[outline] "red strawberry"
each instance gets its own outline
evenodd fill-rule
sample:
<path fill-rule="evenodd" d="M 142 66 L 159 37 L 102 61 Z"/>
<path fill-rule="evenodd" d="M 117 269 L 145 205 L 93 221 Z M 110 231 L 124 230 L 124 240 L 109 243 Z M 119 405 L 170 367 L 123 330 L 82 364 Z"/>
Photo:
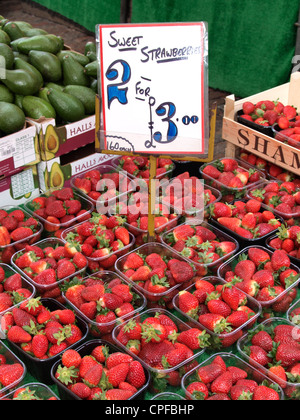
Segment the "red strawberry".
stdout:
<path fill-rule="evenodd" d="M 45 335 L 41 334 L 37 334 L 39 335 L 34 336 L 32 340 L 32 349 L 34 356 L 40 359 L 45 356 L 48 350 L 49 344 L 48 340 Z"/>
<path fill-rule="evenodd" d="M 107 378 L 110 384 L 115 388 L 117 388 L 121 382 L 125 382 L 126 379 L 129 372 L 129 366 L 131 366 L 127 363 L 122 363 L 108 370 L 107 374 Z"/>
<path fill-rule="evenodd" d="M 231 373 L 230 372 L 226 372 L 219 376 L 211 385 L 211 391 L 212 393 L 223 394 L 228 394 L 233 384 L 233 377 Z"/>
<path fill-rule="evenodd" d="M 138 389 L 139 389 L 144 386 L 146 382 L 146 378 L 145 374 L 144 369 L 140 362 L 136 361 L 132 361 L 129 366 L 129 371 L 127 377 L 127 382 L 131 385 Z"/>
<path fill-rule="evenodd" d="M 8 340 L 16 344 L 29 343 L 33 340 L 32 339 L 31 335 L 21 328 L 22 327 L 16 326 L 12 326 L 9 330 L 7 334 L 7 336 Z"/>
<path fill-rule="evenodd" d="M 199 308 L 199 302 L 197 298 L 192 294 L 186 291 L 181 291 L 183 292 L 179 292 L 178 298 L 179 304 L 179 308 L 180 310 L 193 318 L 196 318 Z"/>
<path fill-rule="evenodd" d="M 266 386 L 259 386 L 255 389 L 253 397 L 253 401 L 279 401 L 280 399 L 278 392 L 273 389 Z"/>
<path fill-rule="evenodd" d="M 24 373 L 24 369 L 22 365 L 19 363 L 16 363 L 12 364 L 8 364 L 0 365 L 0 382 L 3 386 L 5 388 L 12 384 L 13 384 L 18 381 L 22 377 Z"/>
<path fill-rule="evenodd" d="M 90 368 L 86 373 L 83 378 L 83 382 L 90 388 L 94 388 L 97 387 L 101 380 L 103 371 L 103 368 L 101 364 L 96 364 Z"/>
<path fill-rule="evenodd" d="M 205 332 L 207 331 L 202 331 L 196 328 L 192 328 L 192 329 L 185 331 L 181 332 L 176 340 L 180 343 L 184 344 L 189 348 L 193 350 L 197 350 L 201 348 L 205 348 L 209 346 L 209 340 L 210 336 Z"/>

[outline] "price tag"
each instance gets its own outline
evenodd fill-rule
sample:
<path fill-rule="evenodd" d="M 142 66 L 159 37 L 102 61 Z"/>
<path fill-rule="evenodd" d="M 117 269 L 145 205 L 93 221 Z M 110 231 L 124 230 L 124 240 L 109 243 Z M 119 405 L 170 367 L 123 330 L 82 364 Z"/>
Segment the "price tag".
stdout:
<path fill-rule="evenodd" d="M 208 105 L 208 85 L 207 81 L 208 65 L 207 61 L 208 51 L 208 36 L 205 22 L 193 23 L 126 25 L 98 25 L 98 52 L 100 64 L 101 96 L 101 149 L 116 152 L 157 155 L 167 155 L 176 157 L 199 156 L 206 154 L 208 150 L 209 128 Z"/>

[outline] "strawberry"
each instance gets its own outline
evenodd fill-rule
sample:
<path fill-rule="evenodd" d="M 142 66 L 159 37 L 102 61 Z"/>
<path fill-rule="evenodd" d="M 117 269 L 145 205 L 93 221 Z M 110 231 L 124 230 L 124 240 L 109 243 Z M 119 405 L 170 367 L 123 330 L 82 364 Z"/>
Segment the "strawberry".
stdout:
<path fill-rule="evenodd" d="M 16 326 L 12 326 L 9 330 L 7 334 L 7 336 L 8 340 L 16 344 L 29 343 L 33 340 L 32 339 L 31 335 L 21 328 L 22 327 Z M 0 380 L 1 382 L 1 378 Z"/>
<path fill-rule="evenodd" d="M 266 366 L 271 362 L 271 360 L 268 356 L 268 353 L 264 350 L 261 348 L 257 346 L 251 346 L 250 349 L 250 360 L 251 360 L 259 364 L 259 365 Z"/>
<path fill-rule="evenodd" d="M 258 386 L 254 391 L 253 397 L 253 401 L 279 401 L 280 399 L 278 392 L 273 389 L 266 386 Z"/>
<path fill-rule="evenodd" d="M 211 383 L 215 381 L 223 372 L 222 368 L 217 364 L 212 364 L 202 367 L 199 368 L 197 372 L 200 381 L 206 385 Z"/>
<path fill-rule="evenodd" d="M 129 366 L 131 366 L 127 363 L 122 363 L 108 370 L 107 374 L 107 378 L 110 384 L 115 388 L 117 388 L 121 382 L 125 382 L 126 379 L 129 372 Z"/>
<path fill-rule="evenodd" d="M 71 349 L 66 351 L 65 351 L 62 356 L 62 363 L 64 367 L 70 368 L 72 367 L 77 368 L 80 366 L 81 362 L 82 359 L 80 355 L 77 351 Z"/>
<path fill-rule="evenodd" d="M 300 360 L 300 349 L 294 345 L 294 346 L 290 344 L 279 344 L 276 354 L 276 361 L 279 362 L 280 360 L 282 367 L 287 367 L 299 362 Z"/>
<path fill-rule="evenodd" d="M 191 317 L 194 318 L 196 317 L 199 309 L 199 302 L 197 298 L 192 294 L 186 291 L 180 291 L 178 297 L 179 295 L 179 309 L 186 314 Z"/>
<path fill-rule="evenodd" d="M 196 328 L 192 328 L 192 329 L 185 331 L 181 332 L 178 337 L 177 340 L 179 343 L 184 344 L 189 348 L 193 350 L 197 350 L 200 348 L 205 348 L 209 346 L 209 340 L 210 336 L 205 332 L 207 331 L 202 331 Z"/>
<path fill-rule="evenodd" d="M 32 339 L 32 351 L 35 357 L 40 359 L 44 357 L 46 354 L 48 350 L 49 343 L 48 340 L 45 335 L 39 334 L 37 335 L 35 335 Z"/>
<path fill-rule="evenodd" d="M 230 332 L 231 328 L 224 317 L 220 315 L 214 314 L 203 314 L 205 315 L 200 315 L 199 319 L 199 323 L 203 325 L 206 328 L 218 334 L 219 334 L 225 331 Z"/>
<path fill-rule="evenodd" d="M 114 401 L 118 400 L 116 401 L 128 400 L 134 395 L 132 391 L 128 390 L 115 389 L 111 389 L 107 391 L 106 391 L 101 398 L 103 400 Z"/>
<path fill-rule="evenodd" d="M 91 390 L 87 385 L 81 382 L 80 382 L 71 386 L 71 391 L 81 399 L 84 400 L 88 399 L 90 396 L 92 391 Z"/>
<path fill-rule="evenodd" d="M 8 364 L 0 365 L 0 382 L 4 388 L 8 387 L 10 385 L 15 383 L 21 379 L 24 373 L 24 370 L 23 366 L 19 363 L 15 363 L 13 364 Z"/>
<path fill-rule="evenodd" d="M 142 327 L 142 337 L 146 342 L 147 343 L 151 342 L 152 343 L 159 343 L 163 341 L 167 338 L 167 332 L 166 328 L 162 325 L 161 325 L 159 321 L 155 320 L 154 320 L 150 324 L 149 320 L 146 320 Z"/>
<path fill-rule="evenodd" d="M 253 394 L 247 386 L 238 386 L 236 385 L 231 388 L 230 393 L 231 399 L 234 401 L 247 401 L 252 400 L 253 396 Z"/>
<path fill-rule="evenodd" d="M 184 283 L 193 279 L 194 277 L 194 270 L 192 266 L 188 263 L 186 262 L 174 259 L 169 261 L 168 266 L 174 279 L 176 283 Z"/>
<path fill-rule="evenodd" d="M 130 364 L 132 361 L 133 363 L 133 358 L 129 355 L 121 352 L 117 352 L 110 355 L 109 355 L 106 361 L 106 366 L 109 370 L 121 364 Z"/>
<path fill-rule="evenodd" d="M 241 311 L 237 311 L 232 313 L 231 314 L 227 319 L 227 322 L 235 328 L 238 328 L 248 322 L 248 316 L 245 312 Z"/>
<path fill-rule="evenodd" d="M 132 361 L 129 366 L 129 371 L 127 377 L 127 382 L 131 385 L 137 389 L 139 389 L 144 386 L 146 382 L 146 378 L 143 366 L 141 364 L 139 361 Z"/>
<path fill-rule="evenodd" d="M 251 280 L 256 271 L 256 267 L 254 263 L 252 261 L 248 260 L 243 260 L 239 262 L 238 263 L 235 269 L 235 274 L 239 277 L 245 281 Z"/>
<path fill-rule="evenodd" d="M 271 263 L 274 270 L 274 271 L 278 271 L 282 269 L 283 268 L 289 268 L 291 264 L 291 262 L 289 256 L 284 251 L 280 250 L 276 250 L 273 254 L 271 258 Z"/>
<path fill-rule="evenodd" d="M 194 400 L 206 400 L 209 396 L 209 391 L 206 385 L 201 382 L 194 382 L 189 385 L 188 385 L 186 389 L 187 393 L 191 394 Z"/>
<path fill-rule="evenodd" d="M 216 379 L 214 381 L 211 385 L 211 391 L 212 393 L 223 394 L 228 394 L 233 384 L 233 378 L 231 373 L 230 372 L 226 372 L 221 375 Z"/>
<path fill-rule="evenodd" d="M 130 237 L 128 230 L 124 227 L 120 227 L 115 230 L 115 235 L 116 239 L 121 241 L 125 246 L 129 245 L 131 240 Z"/>
<path fill-rule="evenodd" d="M 255 346 L 261 347 L 263 349 L 267 352 L 269 352 L 272 350 L 273 346 L 273 341 L 270 335 L 265 331 L 261 331 L 257 333 L 252 337 L 252 344 Z"/>
<path fill-rule="evenodd" d="M 83 378 L 83 382 L 90 388 L 94 388 L 97 387 L 101 380 L 103 372 L 103 368 L 101 364 L 96 364 L 90 368 L 86 373 Z"/>
<path fill-rule="evenodd" d="M 270 261 L 270 257 L 268 253 L 262 249 L 261 248 L 257 248 L 253 247 L 249 249 L 248 254 L 249 259 L 255 263 L 256 267 L 258 267 L 262 264 L 264 264 L 269 261 Z"/>
<path fill-rule="evenodd" d="M 144 261 L 141 256 L 136 253 L 132 253 L 130 254 L 129 254 L 123 266 L 123 270 L 127 270 L 132 269 L 136 270 L 144 265 Z"/>
<path fill-rule="evenodd" d="M 63 280 L 61 279 L 67 278 L 71 276 L 76 273 L 76 269 L 73 263 L 70 261 L 66 259 L 65 260 L 61 260 L 58 264 L 57 272 L 57 276 L 58 280 Z"/>
<path fill-rule="evenodd" d="M 0 246 L 3 247 L 9 245 L 11 242 L 11 238 L 9 232 L 7 228 L 3 226 L 0 226 Z"/>

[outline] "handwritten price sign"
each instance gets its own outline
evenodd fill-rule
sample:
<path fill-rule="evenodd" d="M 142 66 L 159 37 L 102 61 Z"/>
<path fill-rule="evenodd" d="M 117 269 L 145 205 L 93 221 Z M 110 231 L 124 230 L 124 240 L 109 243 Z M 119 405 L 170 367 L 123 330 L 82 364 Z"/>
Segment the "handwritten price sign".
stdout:
<path fill-rule="evenodd" d="M 153 155 L 196 156 L 207 153 L 209 133 L 207 71 L 207 60 L 208 50 L 206 24 L 202 22 L 196 23 L 134 25 L 98 25 L 98 32 L 101 84 L 101 126 L 103 130 L 101 149 L 123 153 L 130 152 L 140 154 L 145 153 Z"/>

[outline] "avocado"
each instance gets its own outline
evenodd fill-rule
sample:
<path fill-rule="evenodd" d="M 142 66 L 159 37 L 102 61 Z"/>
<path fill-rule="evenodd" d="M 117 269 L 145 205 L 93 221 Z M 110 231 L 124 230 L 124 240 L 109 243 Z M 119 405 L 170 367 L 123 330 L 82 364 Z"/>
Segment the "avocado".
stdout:
<path fill-rule="evenodd" d="M 15 69 L 24 70 L 31 74 L 32 76 L 36 81 L 38 88 L 36 92 L 43 86 L 44 82 L 43 78 L 40 72 L 33 66 L 29 63 L 25 61 L 18 57 L 17 56 L 14 60 L 15 65 Z"/>
<path fill-rule="evenodd" d="M 93 78 L 91 78 L 91 82 L 90 87 L 96 94 L 98 91 L 98 80 Z"/>
<path fill-rule="evenodd" d="M 48 52 L 55 54 L 62 50 L 64 43 L 61 37 L 59 37 L 49 34 L 51 35 L 38 35 L 30 38 L 24 39 L 17 43 L 17 48 L 19 52 L 23 53 L 28 55 L 31 50 L 34 50 Z"/>
<path fill-rule="evenodd" d="M 24 34 L 17 24 L 13 22 L 7 22 L 3 27 L 3 29 L 9 36 L 12 41 L 24 37 Z"/>
<path fill-rule="evenodd" d="M 95 114 L 95 104 L 96 96 L 95 92 L 91 89 L 83 86 L 69 85 L 64 90 L 64 92 L 72 95 L 78 98 L 83 104 L 85 108 L 85 112 L 88 116 L 89 115 Z"/>
<path fill-rule="evenodd" d="M 76 85 L 89 87 L 90 83 L 90 79 L 89 78 L 85 73 L 85 67 L 84 67 L 79 63 L 70 55 L 66 55 L 65 57 L 64 55 L 62 66 L 63 66 L 64 84 L 65 86 L 72 85 Z"/>
<path fill-rule="evenodd" d="M 18 106 L 19 108 L 23 110 L 23 100 L 24 96 L 22 95 L 20 95 L 16 94 L 15 97 L 14 104 Z"/>
<path fill-rule="evenodd" d="M 87 75 L 92 77 L 97 78 L 98 72 L 98 62 L 96 61 L 94 61 L 85 66 L 85 70 Z"/>
<path fill-rule="evenodd" d="M 25 124 L 25 116 L 23 112 L 20 108 L 13 104 L 4 102 L 0 102 L 0 131 L 7 135 L 17 132 L 23 129 Z"/>
<path fill-rule="evenodd" d="M 57 56 L 62 63 L 63 59 L 66 55 L 70 55 L 83 66 L 87 65 L 89 63 L 89 59 L 84 55 L 74 51 L 63 50 L 57 54 Z"/>
<path fill-rule="evenodd" d="M 91 51 L 86 54 L 88 55 L 86 55 L 89 60 L 89 62 L 92 62 L 97 61 L 97 54 L 94 52 Z"/>
<path fill-rule="evenodd" d="M 5 60 L 5 63 L 6 69 L 12 70 L 13 69 L 14 59 L 14 55 L 12 49 L 7 44 L 1 43 L 0 44 L 0 56 L 3 56 Z"/>
<path fill-rule="evenodd" d="M 40 87 L 40 83 L 33 74 L 27 71 L 22 69 L 16 70 L 6 70 L 6 78 L 1 81 L 9 88 L 9 90 L 16 94 L 21 95 L 27 96 L 29 95 L 33 95 L 39 91 Z"/>
<path fill-rule="evenodd" d="M 69 123 L 78 121 L 84 118 L 85 114 L 85 109 L 81 101 L 74 96 L 54 89 L 49 89 L 48 94 L 49 100 L 56 112 L 61 118 L 65 122 L 69 122 Z"/>
<path fill-rule="evenodd" d="M 44 87 L 45 88 L 42 88 L 40 89 L 38 94 L 39 98 L 46 100 L 49 104 L 50 102 L 49 103 L 48 93 L 48 89 Z"/>
<path fill-rule="evenodd" d="M 91 41 L 86 43 L 85 48 L 84 54 L 87 56 L 90 52 L 96 53 L 96 44 L 93 42 Z"/>
<path fill-rule="evenodd" d="M 5 85 L 1 84 L 0 85 L 0 102 L 3 102 L 14 103 L 14 95 Z"/>
<path fill-rule="evenodd" d="M 31 37 L 41 35 L 47 35 L 48 33 L 48 32 L 42 29 L 34 28 L 30 28 L 28 29 L 23 31 L 25 36 L 27 37 Z"/>
<path fill-rule="evenodd" d="M 10 45 L 11 40 L 9 36 L 6 32 L 1 29 L 0 30 L 0 43 L 4 43 L 5 44 Z"/>
<path fill-rule="evenodd" d="M 63 188 L 65 181 L 64 175 L 61 169 L 59 164 L 56 162 L 54 163 L 53 163 L 50 174 L 50 186 L 51 190 L 52 188 L 56 189 Z"/>
<path fill-rule="evenodd" d="M 46 88 L 49 90 L 49 89 L 53 89 L 58 90 L 58 91 L 63 92 L 64 88 L 64 86 L 57 83 L 50 82 L 46 84 L 45 87 Z"/>
<path fill-rule="evenodd" d="M 21 58 L 23 61 L 28 62 L 29 62 L 29 58 L 28 56 L 23 54 L 16 51 L 13 51 L 14 57 L 17 58 Z"/>
<path fill-rule="evenodd" d="M 58 135 L 57 134 L 54 127 L 51 125 L 49 125 L 46 130 L 45 137 L 44 146 L 44 150 L 49 152 L 53 154 L 54 155 L 58 152 L 60 144 Z"/>
<path fill-rule="evenodd" d="M 62 78 L 62 68 L 61 63 L 57 56 L 51 53 L 40 51 L 30 51 L 29 56 L 30 63 L 42 74 L 44 81 L 55 82 L 59 82 Z"/>
<path fill-rule="evenodd" d="M 30 23 L 23 21 L 15 21 L 12 23 L 16 24 L 23 33 L 27 30 L 32 29 L 32 25 Z"/>
<path fill-rule="evenodd" d="M 22 101 L 23 109 L 24 112 L 26 117 L 38 120 L 39 119 L 43 117 L 48 118 L 56 118 L 56 113 L 54 109 L 50 103 L 45 100 L 35 96 L 25 96 Z"/>

